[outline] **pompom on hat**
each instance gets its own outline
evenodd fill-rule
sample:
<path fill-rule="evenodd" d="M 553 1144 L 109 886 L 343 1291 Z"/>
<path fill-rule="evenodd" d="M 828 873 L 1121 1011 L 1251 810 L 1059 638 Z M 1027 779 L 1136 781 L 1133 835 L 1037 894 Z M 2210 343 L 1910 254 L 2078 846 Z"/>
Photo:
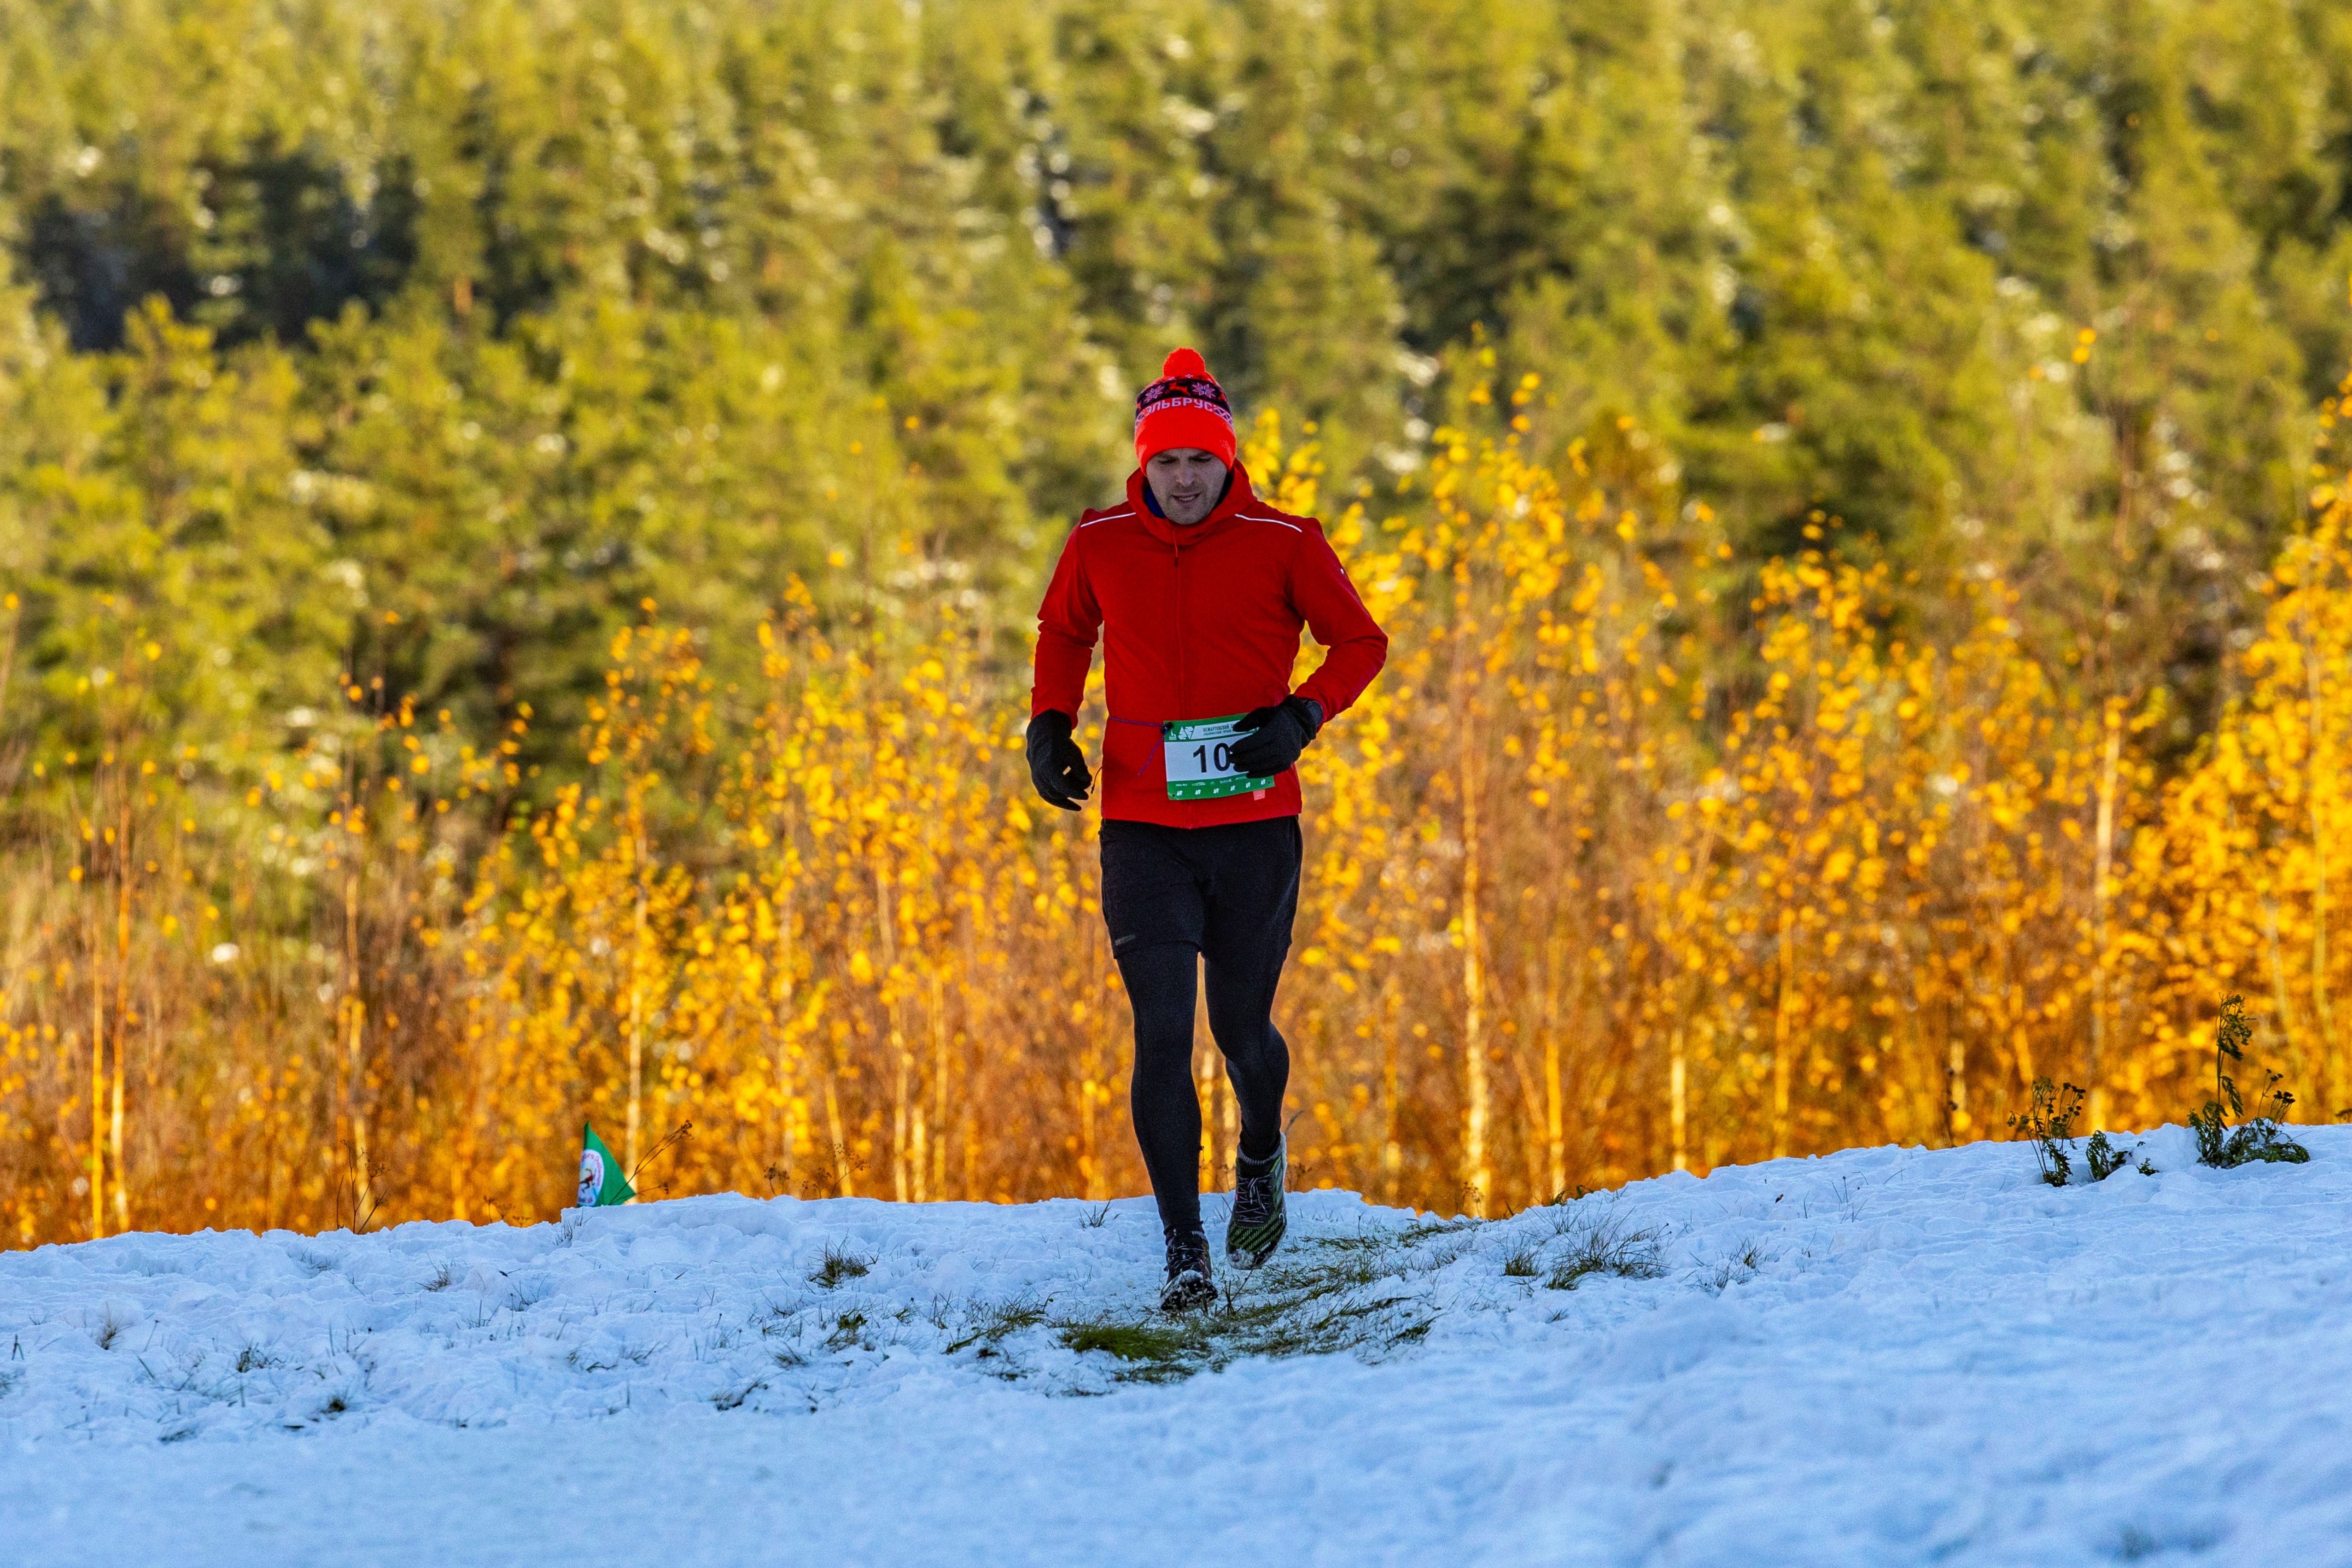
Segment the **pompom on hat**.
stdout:
<path fill-rule="evenodd" d="M 1137 398 L 1134 433 L 1138 465 L 1144 465 L 1158 453 L 1178 447 L 1208 451 L 1230 466 L 1234 461 L 1237 446 L 1233 413 L 1222 388 L 1210 374 L 1202 355 L 1191 348 L 1173 350 L 1165 360 L 1160 378 L 1145 387 Z"/>

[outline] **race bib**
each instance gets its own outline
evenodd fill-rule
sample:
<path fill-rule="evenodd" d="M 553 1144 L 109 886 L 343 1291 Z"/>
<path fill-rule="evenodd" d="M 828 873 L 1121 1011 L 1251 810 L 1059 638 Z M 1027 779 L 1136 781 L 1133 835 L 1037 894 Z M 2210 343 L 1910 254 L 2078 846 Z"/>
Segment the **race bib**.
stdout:
<path fill-rule="evenodd" d="M 1275 779 L 1243 773 L 1233 763 L 1229 748 L 1240 733 L 1236 728 L 1242 714 L 1217 718 L 1165 723 L 1162 727 L 1169 799 L 1181 800 L 1210 799 L 1269 789 Z"/>

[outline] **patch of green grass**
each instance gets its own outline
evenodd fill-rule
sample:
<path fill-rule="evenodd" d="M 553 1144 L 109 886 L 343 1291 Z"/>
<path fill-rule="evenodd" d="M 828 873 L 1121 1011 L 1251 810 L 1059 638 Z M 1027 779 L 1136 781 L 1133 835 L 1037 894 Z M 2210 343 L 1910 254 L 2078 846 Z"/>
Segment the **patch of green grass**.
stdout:
<path fill-rule="evenodd" d="M 1332 1252 L 1364 1251 L 1385 1251 L 1399 1246 L 1402 1232 L 1362 1229 L 1356 1232 L 1343 1235 L 1337 1234 L 1312 1239 L 1314 1245 Z"/>
<path fill-rule="evenodd" d="M 1589 1277 L 1610 1276 L 1637 1280 L 1660 1279 L 1665 1271 L 1660 1240 L 1655 1230 L 1635 1227 L 1606 1209 L 1587 1213 L 1571 1212 L 1556 1224 L 1555 1234 L 1565 1243 L 1554 1258 L 1552 1269 L 1545 1282 L 1549 1290 L 1572 1291 Z"/>
<path fill-rule="evenodd" d="M 1538 1249 L 1532 1242 L 1520 1244 L 1505 1256 L 1502 1273 L 1508 1278 L 1533 1278 L 1538 1272 Z"/>
<path fill-rule="evenodd" d="M 1156 1363 L 1172 1361 L 1190 1346 L 1193 1337 L 1176 1328 L 1140 1322 L 1076 1322 L 1062 1328 L 1061 1340 L 1068 1348 L 1080 1353 L 1101 1351 L 1126 1362 Z"/>
<path fill-rule="evenodd" d="M 975 1344 L 981 1345 L 982 1356 L 990 1355 L 1005 1338 L 1045 1323 L 1047 1317 L 1045 1303 L 1034 1296 L 1023 1295 L 998 1303 L 974 1302 L 968 1323 L 971 1332 L 948 1344 L 946 1354 L 954 1354 Z"/>
<path fill-rule="evenodd" d="M 1440 1269 L 1459 1254 L 1459 1246 L 1429 1247 L 1422 1244 L 1470 1228 L 1449 1223 L 1388 1232 L 1299 1239 L 1263 1270 L 1225 1276 L 1218 1300 L 1202 1311 L 1179 1314 L 1115 1315 L 1065 1321 L 1056 1325 L 1063 1343 L 1074 1351 L 1106 1353 L 1119 1364 L 1113 1375 L 1122 1382 L 1167 1382 L 1247 1357 L 1271 1358 L 1348 1353 L 1372 1358 L 1421 1339 L 1434 1318 L 1434 1309 L 1402 1287 L 1410 1275 Z"/>
<path fill-rule="evenodd" d="M 834 1289 L 848 1279 L 862 1277 L 870 1272 L 872 1261 L 828 1243 L 820 1269 L 809 1276 L 810 1281 L 826 1289 Z"/>

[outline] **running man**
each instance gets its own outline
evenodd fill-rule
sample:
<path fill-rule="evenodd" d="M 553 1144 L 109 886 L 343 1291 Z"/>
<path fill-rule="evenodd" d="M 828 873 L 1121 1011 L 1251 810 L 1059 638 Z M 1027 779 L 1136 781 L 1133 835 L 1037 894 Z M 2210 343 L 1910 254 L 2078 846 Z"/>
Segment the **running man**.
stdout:
<path fill-rule="evenodd" d="M 1296 915 L 1302 854 L 1296 759 L 1323 726 L 1350 706 L 1383 664 L 1387 644 L 1314 518 L 1283 514 L 1258 498 L 1239 463 L 1231 407 L 1197 351 L 1179 349 L 1137 399 L 1136 460 L 1123 505 L 1086 513 L 1068 538 L 1042 605 L 1026 751 L 1037 792 L 1053 806 L 1076 811 L 1095 783 L 1072 733 L 1098 633 L 1104 639 L 1108 719 L 1102 755 L 1102 906 L 1136 1024 L 1130 1111 L 1167 1239 L 1163 1310 L 1188 1311 L 1214 1300 L 1198 1191 L 1202 1120 L 1191 1071 L 1197 961 L 1205 960 L 1208 1018 L 1241 1113 L 1234 1199 L 1224 1244 L 1229 1266 L 1254 1269 L 1271 1254 L 1286 1232 L 1284 1111 L 1289 1056 L 1270 1016 Z M 1328 651 L 1321 665 L 1295 693 L 1289 687 L 1303 626 Z"/>

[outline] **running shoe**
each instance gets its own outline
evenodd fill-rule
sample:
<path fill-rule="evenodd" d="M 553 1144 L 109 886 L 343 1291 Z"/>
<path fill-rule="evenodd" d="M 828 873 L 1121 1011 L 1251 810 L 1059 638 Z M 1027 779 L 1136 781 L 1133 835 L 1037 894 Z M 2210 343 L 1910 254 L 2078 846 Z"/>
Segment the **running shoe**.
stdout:
<path fill-rule="evenodd" d="M 1210 1249 L 1203 1230 L 1196 1228 L 1187 1231 L 1170 1230 L 1166 1233 L 1167 1273 L 1160 1301 L 1160 1311 L 1172 1313 L 1202 1309 L 1213 1303 L 1216 1295 L 1212 1282 Z"/>
<path fill-rule="evenodd" d="M 1285 1181 L 1286 1171 L 1286 1138 L 1279 1142 L 1269 1165 L 1261 1174 L 1244 1174 L 1237 1158 L 1235 1186 L 1225 1245 L 1229 1266 L 1251 1270 L 1262 1265 L 1278 1246 L 1286 1230 Z"/>

